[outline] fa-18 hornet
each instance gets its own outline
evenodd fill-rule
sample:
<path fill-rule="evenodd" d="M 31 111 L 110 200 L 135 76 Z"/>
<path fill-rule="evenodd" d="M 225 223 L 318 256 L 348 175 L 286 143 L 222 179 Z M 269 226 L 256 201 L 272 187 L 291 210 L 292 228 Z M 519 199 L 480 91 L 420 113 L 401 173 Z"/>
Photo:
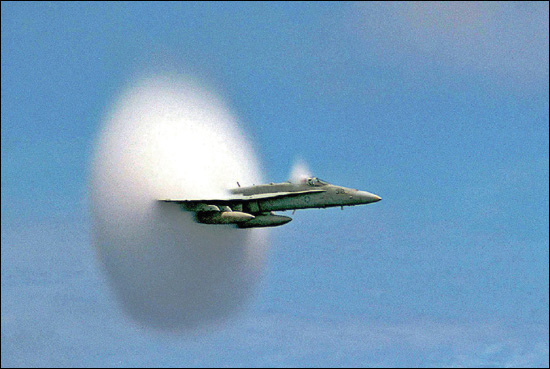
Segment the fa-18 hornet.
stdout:
<path fill-rule="evenodd" d="M 380 201 L 380 197 L 371 193 L 330 184 L 316 177 L 303 179 L 300 183 L 287 182 L 283 183 L 273 183 L 248 187 L 240 187 L 230 190 L 232 196 L 224 199 L 175 200 L 167 199 L 159 201 L 179 204 L 183 210 L 195 213 L 195 219 L 198 223 L 211 224 L 231 224 L 240 228 L 271 227 L 283 225 L 291 221 L 291 217 L 273 214 L 274 211 L 280 211 L 313 208 L 341 207 L 367 204 Z"/>

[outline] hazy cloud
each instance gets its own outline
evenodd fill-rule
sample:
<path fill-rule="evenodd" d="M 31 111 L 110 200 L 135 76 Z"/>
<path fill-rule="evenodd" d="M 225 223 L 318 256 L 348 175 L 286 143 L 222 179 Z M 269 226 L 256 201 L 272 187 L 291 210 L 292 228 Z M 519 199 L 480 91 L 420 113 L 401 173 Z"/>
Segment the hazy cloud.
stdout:
<path fill-rule="evenodd" d="M 360 19 L 357 27 L 360 35 L 381 60 L 390 64 L 397 64 L 419 68 L 448 69 L 455 72 L 468 75 L 472 73 L 490 77 L 495 81 L 506 85 L 527 87 L 532 84 L 539 86 L 548 83 L 549 69 L 548 2 L 407 2 L 405 3 L 371 3 L 358 5 Z"/>

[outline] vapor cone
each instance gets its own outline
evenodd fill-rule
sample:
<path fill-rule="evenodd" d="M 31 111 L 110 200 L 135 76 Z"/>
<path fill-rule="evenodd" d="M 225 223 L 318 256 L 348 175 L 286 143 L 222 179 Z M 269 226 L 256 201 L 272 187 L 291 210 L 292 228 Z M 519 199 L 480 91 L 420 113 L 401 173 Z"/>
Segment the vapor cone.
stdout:
<path fill-rule="evenodd" d="M 235 187 L 238 180 L 241 184 L 262 183 L 260 171 L 253 151 L 236 124 L 236 120 L 222 102 L 210 92 L 191 82 L 166 78 L 153 78 L 142 82 L 126 91 L 117 101 L 106 120 L 98 140 L 92 167 L 91 191 L 94 243 L 109 280 L 124 310 L 144 325 L 171 330 L 196 328 L 225 319 L 243 305 L 254 286 L 262 269 L 267 239 L 266 231 L 199 224 L 194 222 L 190 213 L 184 212 L 176 205 L 159 203 L 157 199 L 193 199 L 214 198 L 225 195 L 228 188 Z"/>
<path fill-rule="evenodd" d="M 297 159 L 293 165 L 290 176 L 290 181 L 294 183 L 299 183 L 303 181 L 308 178 L 312 177 L 312 173 L 307 165 L 304 160 L 301 159 Z"/>

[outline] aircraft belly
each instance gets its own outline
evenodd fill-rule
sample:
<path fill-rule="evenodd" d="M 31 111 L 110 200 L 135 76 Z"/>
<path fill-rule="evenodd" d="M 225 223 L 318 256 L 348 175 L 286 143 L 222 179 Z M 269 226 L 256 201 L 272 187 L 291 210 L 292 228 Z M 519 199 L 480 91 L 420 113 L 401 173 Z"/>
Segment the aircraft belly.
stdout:
<path fill-rule="evenodd" d="M 243 207 L 243 211 L 254 214 L 260 213 L 263 211 L 258 201 L 254 201 L 246 203 L 241 207 Z"/>

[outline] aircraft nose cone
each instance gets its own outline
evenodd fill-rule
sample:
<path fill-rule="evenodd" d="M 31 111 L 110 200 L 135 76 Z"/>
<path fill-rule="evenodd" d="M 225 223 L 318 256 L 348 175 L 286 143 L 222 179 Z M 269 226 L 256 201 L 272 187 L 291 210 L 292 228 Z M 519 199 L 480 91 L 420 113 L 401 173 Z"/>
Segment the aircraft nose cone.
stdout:
<path fill-rule="evenodd" d="M 364 191 L 358 191 L 358 196 L 363 203 L 370 203 L 377 202 L 381 200 L 381 197 L 377 195 Z"/>

